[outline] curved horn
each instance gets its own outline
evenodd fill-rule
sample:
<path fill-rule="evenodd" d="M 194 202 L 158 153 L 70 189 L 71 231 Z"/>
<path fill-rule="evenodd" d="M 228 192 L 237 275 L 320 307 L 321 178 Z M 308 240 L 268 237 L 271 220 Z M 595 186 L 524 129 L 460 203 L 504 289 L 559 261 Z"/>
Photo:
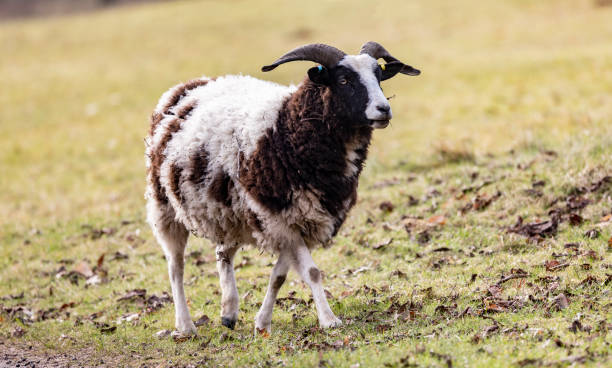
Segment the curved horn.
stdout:
<path fill-rule="evenodd" d="M 360 54 L 367 54 L 371 56 L 376 59 L 383 58 L 387 62 L 400 61 L 392 56 L 383 46 L 376 42 L 371 41 L 364 44 L 360 50 Z"/>
<path fill-rule="evenodd" d="M 282 56 L 272 64 L 261 67 L 263 72 L 271 71 L 281 64 L 298 60 L 306 60 L 318 63 L 328 68 L 335 66 L 346 54 L 342 51 L 334 47 L 323 44 L 309 44 L 297 48 L 289 52 Z"/>
<path fill-rule="evenodd" d="M 371 41 L 365 43 L 360 50 L 360 54 L 367 54 L 376 59 L 383 58 L 387 63 L 394 62 L 400 62 L 397 58 L 393 57 L 383 46 L 376 42 Z M 408 75 L 419 75 L 420 71 L 408 65 L 404 65 L 404 67 L 400 71 L 400 73 Z"/>

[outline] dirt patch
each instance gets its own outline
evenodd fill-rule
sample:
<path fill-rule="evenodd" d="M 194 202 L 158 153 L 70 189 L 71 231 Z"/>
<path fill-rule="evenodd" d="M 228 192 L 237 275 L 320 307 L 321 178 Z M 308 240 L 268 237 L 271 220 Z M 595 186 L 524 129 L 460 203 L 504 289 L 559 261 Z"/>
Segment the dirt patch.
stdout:
<path fill-rule="evenodd" d="M 80 350 L 74 350 L 68 353 L 54 352 L 32 344 L 21 343 L 14 340 L 6 341 L 0 339 L 0 368 L 19 367 L 49 367 L 54 368 L 77 367 L 116 367 L 117 362 L 110 359 L 103 361 L 91 361 L 94 352 L 94 348 L 88 348 Z"/>
<path fill-rule="evenodd" d="M 119 5 L 150 2 L 163 0 L 26 0 L 0 0 L 0 19 L 24 18 L 29 17 L 54 16 L 97 10 Z"/>

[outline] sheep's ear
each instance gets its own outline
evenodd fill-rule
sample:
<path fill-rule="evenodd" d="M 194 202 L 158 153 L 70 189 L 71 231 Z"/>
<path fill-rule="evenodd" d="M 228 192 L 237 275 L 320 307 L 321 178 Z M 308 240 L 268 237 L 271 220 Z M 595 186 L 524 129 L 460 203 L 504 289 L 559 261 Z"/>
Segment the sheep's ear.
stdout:
<path fill-rule="evenodd" d="M 324 85 L 329 86 L 331 80 L 327 68 L 320 66 L 315 66 L 317 67 L 310 68 L 308 71 L 308 75 L 310 80 L 315 83 Z"/>
<path fill-rule="evenodd" d="M 394 61 L 381 65 L 382 72 L 381 81 L 383 81 L 391 78 L 397 74 L 400 73 L 413 76 L 419 75 L 420 71 L 408 65 L 406 65 L 398 61 Z"/>

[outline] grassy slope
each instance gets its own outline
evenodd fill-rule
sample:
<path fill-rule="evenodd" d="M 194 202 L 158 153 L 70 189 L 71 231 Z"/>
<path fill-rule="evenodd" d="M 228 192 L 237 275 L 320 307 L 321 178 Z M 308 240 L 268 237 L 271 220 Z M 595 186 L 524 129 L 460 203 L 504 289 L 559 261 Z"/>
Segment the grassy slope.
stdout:
<path fill-rule="evenodd" d="M 586 356 L 587 363 L 603 365 L 609 358 L 610 285 L 604 285 L 611 262 L 607 240 L 612 234 L 609 223 L 599 224 L 601 218 L 612 211 L 610 187 L 585 195 L 593 202 L 581 212 L 586 221 L 581 226 L 560 225 L 559 234 L 536 244 L 504 230 L 521 215 L 528 221 L 547 219 L 550 200 L 570 194 L 573 188 L 612 174 L 612 95 L 611 8 L 597 8 L 589 1 L 491 2 L 463 1 L 461 5 L 434 0 L 426 2 L 329 2 L 307 6 L 282 1 L 261 3 L 257 9 L 247 2 L 180 2 L 122 9 L 67 18 L 0 24 L 0 44 L 5 57 L 0 59 L 0 251 L 0 295 L 25 293 L 24 299 L 1 301 L 7 307 L 22 303 L 36 311 L 75 301 L 69 315 L 34 323 L 21 340 L 76 354 L 86 348 L 91 365 L 110 357 L 123 364 L 138 362 L 231 362 L 235 364 L 263 362 L 308 366 L 323 362 L 341 366 L 372 363 L 445 365 L 436 353 L 450 355 L 454 365 L 506 366 L 530 358 L 552 363 L 570 356 Z M 382 42 L 397 56 L 425 72 L 419 78 L 395 78 L 384 86 L 392 101 L 395 118 L 392 126 L 376 134 L 360 190 L 360 200 L 332 249 L 314 252 L 333 297 L 332 307 L 350 324 L 330 332 L 317 331 L 313 307 L 289 302 L 277 308 L 270 339 L 251 339 L 252 320 L 264 293 L 272 257 L 251 251 L 242 254 L 251 259 L 237 272 L 239 292 L 244 296 L 238 330 L 228 333 L 217 322 L 219 298 L 213 263 L 196 266 L 189 261 L 187 290 L 194 318 L 204 313 L 213 319 L 208 328 L 200 327 L 201 339 L 176 345 L 172 340 L 156 340 L 151 334 L 173 324 L 172 305 L 142 317 L 133 325 L 122 323 L 114 334 L 101 334 L 90 321 L 74 327 L 76 319 L 103 310 L 101 320 L 113 325 L 122 314 L 138 311 L 140 306 L 115 300 L 128 289 L 141 288 L 158 295 L 169 288 L 163 259 L 143 221 L 143 142 L 148 116 L 159 94 L 174 83 L 203 74 L 212 75 L 241 72 L 285 83 L 300 81 L 307 65 L 296 63 L 264 76 L 258 68 L 288 49 L 306 42 L 326 42 L 353 52 L 370 39 Z M 127 254 L 128 260 L 104 262 L 110 283 L 89 287 L 54 277 L 62 259 L 95 264 L 97 257 L 117 251 Z M 523 307 L 496 314 L 487 313 L 502 327 L 476 344 L 472 337 L 495 322 L 479 315 L 491 303 L 487 288 L 513 268 L 524 269 L 530 276 L 502 284 L 504 298 L 523 300 Z M 482 183 L 490 177 L 494 182 L 479 191 L 486 196 L 501 190 L 502 197 L 483 210 L 458 213 L 476 194 L 459 195 L 461 188 Z M 557 259 L 571 265 L 553 273 L 543 266 L 554 254 L 568 253 L 563 244 L 579 242 L 577 255 Z M 413 316 L 405 321 L 387 312 L 391 304 L 413 301 Z M 417 238 L 432 215 L 444 216 L 446 223 L 428 230 L 432 240 L 421 246 Z M 293 282 L 280 293 L 308 300 L 309 291 L 292 275 Z M 570 333 L 568 327 L 579 312 L 592 331 Z M 117 228 L 117 233 L 95 239 L 84 225 Z M 569 307 L 558 312 L 548 308 L 559 293 L 569 296 Z M 18 323 L 3 314 L 0 332 L 8 337 Z M 536 180 L 545 180 L 541 198 L 523 192 Z M 191 239 L 191 249 L 212 253 L 206 241 Z M 382 201 L 392 201 L 396 208 L 388 214 L 378 209 Z M 602 235 L 590 241 L 582 233 L 595 226 Z M 393 237 L 391 245 L 376 251 L 371 246 Z M 579 285 L 589 274 L 598 280 L 591 285 Z M 421 200 L 417 206 L 408 206 L 408 194 Z M 558 285 L 542 280 L 544 276 L 559 276 Z M 380 187 L 374 184 L 392 179 L 400 184 Z M 348 347 L 326 346 L 346 340 Z M 457 316 L 469 305 L 474 313 Z M 370 267 L 363 272 L 349 273 L 363 266 Z M 390 276 L 395 269 L 407 277 Z M 444 246 L 451 251 L 433 252 Z"/>

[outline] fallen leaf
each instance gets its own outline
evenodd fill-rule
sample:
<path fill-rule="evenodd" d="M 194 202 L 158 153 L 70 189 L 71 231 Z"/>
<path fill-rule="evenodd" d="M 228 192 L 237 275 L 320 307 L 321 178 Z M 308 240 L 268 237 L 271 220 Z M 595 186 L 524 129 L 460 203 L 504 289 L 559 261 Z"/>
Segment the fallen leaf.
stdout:
<path fill-rule="evenodd" d="M 561 310 L 565 309 L 569 306 L 569 302 L 566 296 L 562 293 L 555 297 L 554 299 L 552 305 L 551 303 L 551 308 L 556 308 L 554 309 Z"/>
<path fill-rule="evenodd" d="M 548 261 L 545 261 L 545 264 L 546 270 L 550 272 L 551 271 L 557 266 L 561 263 L 560 262 L 556 260 L 552 260 Z"/>
<path fill-rule="evenodd" d="M 600 260 L 602 259 L 596 251 L 592 250 L 588 250 L 584 255 L 593 260 Z"/>
<path fill-rule="evenodd" d="M 568 262 L 564 263 L 560 263 L 560 262 L 556 260 L 552 260 L 550 261 L 546 261 L 545 264 L 546 270 L 549 272 L 553 272 L 564 268 L 569 266 L 569 264 Z"/>
<path fill-rule="evenodd" d="M 143 300 L 146 294 L 146 289 L 134 289 L 127 292 L 122 296 L 117 299 L 117 301 L 132 300 L 141 298 Z"/>
<path fill-rule="evenodd" d="M 596 284 L 600 281 L 597 278 L 591 275 L 588 275 L 585 279 L 580 282 L 579 285 L 591 285 Z"/>
<path fill-rule="evenodd" d="M 434 225 L 445 225 L 446 221 L 446 218 L 442 215 L 435 215 L 427 219 L 427 223 Z"/>
<path fill-rule="evenodd" d="M 164 329 L 159 331 L 154 334 L 157 338 L 162 339 L 170 335 L 172 331 Z"/>
<path fill-rule="evenodd" d="M 502 289 L 499 285 L 495 284 L 490 286 L 489 286 L 487 290 L 490 294 L 492 296 L 496 298 L 498 298 L 500 297 L 503 290 Z"/>
<path fill-rule="evenodd" d="M 582 224 L 583 220 L 582 216 L 581 216 L 577 214 L 573 213 L 569 215 L 569 221 L 570 225 L 575 226 Z"/>
<path fill-rule="evenodd" d="M 390 276 L 397 276 L 399 278 L 403 278 L 407 277 L 407 274 L 398 269 L 396 269 L 390 273 Z"/>
<path fill-rule="evenodd" d="M 97 263 L 97 267 L 98 269 L 102 268 L 103 263 L 104 263 L 105 254 L 104 253 L 98 258 Z"/>
<path fill-rule="evenodd" d="M 118 251 L 114 252 L 109 259 L 111 261 L 128 259 L 130 257 L 126 254 L 122 253 Z"/>
<path fill-rule="evenodd" d="M 557 216 L 552 216 L 550 220 L 544 221 L 535 221 L 537 222 L 523 224 L 523 220 L 522 217 L 518 217 L 517 221 L 512 227 L 508 228 L 508 232 L 516 233 L 522 235 L 530 237 L 542 236 L 541 237 L 553 236 L 556 234 L 559 222 Z"/>
<path fill-rule="evenodd" d="M 393 240 L 393 238 L 389 238 L 388 240 L 384 241 L 373 246 L 372 245 L 372 249 L 379 250 L 377 249 L 381 249 L 391 244 Z"/>
<path fill-rule="evenodd" d="M 138 313 L 129 313 L 131 314 L 126 314 L 120 317 L 117 321 L 117 323 L 118 325 L 123 323 L 124 322 L 131 322 L 139 319 L 140 318 L 140 314 Z"/>
<path fill-rule="evenodd" d="M 199 327 L 203 325 L 207 324 L 210 319 L 209 318 L 207 315 L 203 315 L 194 322 L 194 325 L 197 327 Z"/>
<path fill-rule="evenodd" d="M 447 247 L 439 247 L 434 249 L 433 248 L 432 252 L 442 252 L 451 251 L 451 249 Z"/>
<path fill-rule="evenodd" d="M 499 305 L 495 303 L 489 303 L 487 306 L 486 310 L 490 312 L 505 312 L 506 310 L 504 307 Z"/>
<path fill-rule="evenodd" d="M 98 328 L 101 333 L 106 334 L 110 334 L 115 332 L 117 328 L 117 326 L 111 326 L 105 323 L 106 324 L 103 324 Z"/>
<path fill-rule="evenodd" d="M 269 332 L 264 328 L 264 329 L 255 328 L 259 336 L 261 336 L 263 338 L 269 338 L 270 336 Z"/>
<path fill-rule="evenodd" d="M 393 211 L 395 207 L 392 202 L 388 201 L 385 201 L 379 204 L 379 209 L 383 211 L 384 212 L 388 213 Z"/>
<path fill-rule="evenodd" d="M 411 195 L 409 195 L 408 198 L 408 206 L 415 206 L 419 204 L 419 200 L 414 197 Z"/>
<path fill-rule="evenodd" d="M 85 277 L 86 278 L 88 278 L 94 275 L 94 274 L 91 268 L 86 261 L 80 261 L 75 267 L 73 271 Z"/>
<path fill-rule="evenodd" d="M 599 237 L 600 233 L 599 230 L 595 229 L 591 229 L 589 230 L 588 230 L 584 233 L 585 237 L 586 237 L 590 239 L 594 239 L 598 237 Z"/>

